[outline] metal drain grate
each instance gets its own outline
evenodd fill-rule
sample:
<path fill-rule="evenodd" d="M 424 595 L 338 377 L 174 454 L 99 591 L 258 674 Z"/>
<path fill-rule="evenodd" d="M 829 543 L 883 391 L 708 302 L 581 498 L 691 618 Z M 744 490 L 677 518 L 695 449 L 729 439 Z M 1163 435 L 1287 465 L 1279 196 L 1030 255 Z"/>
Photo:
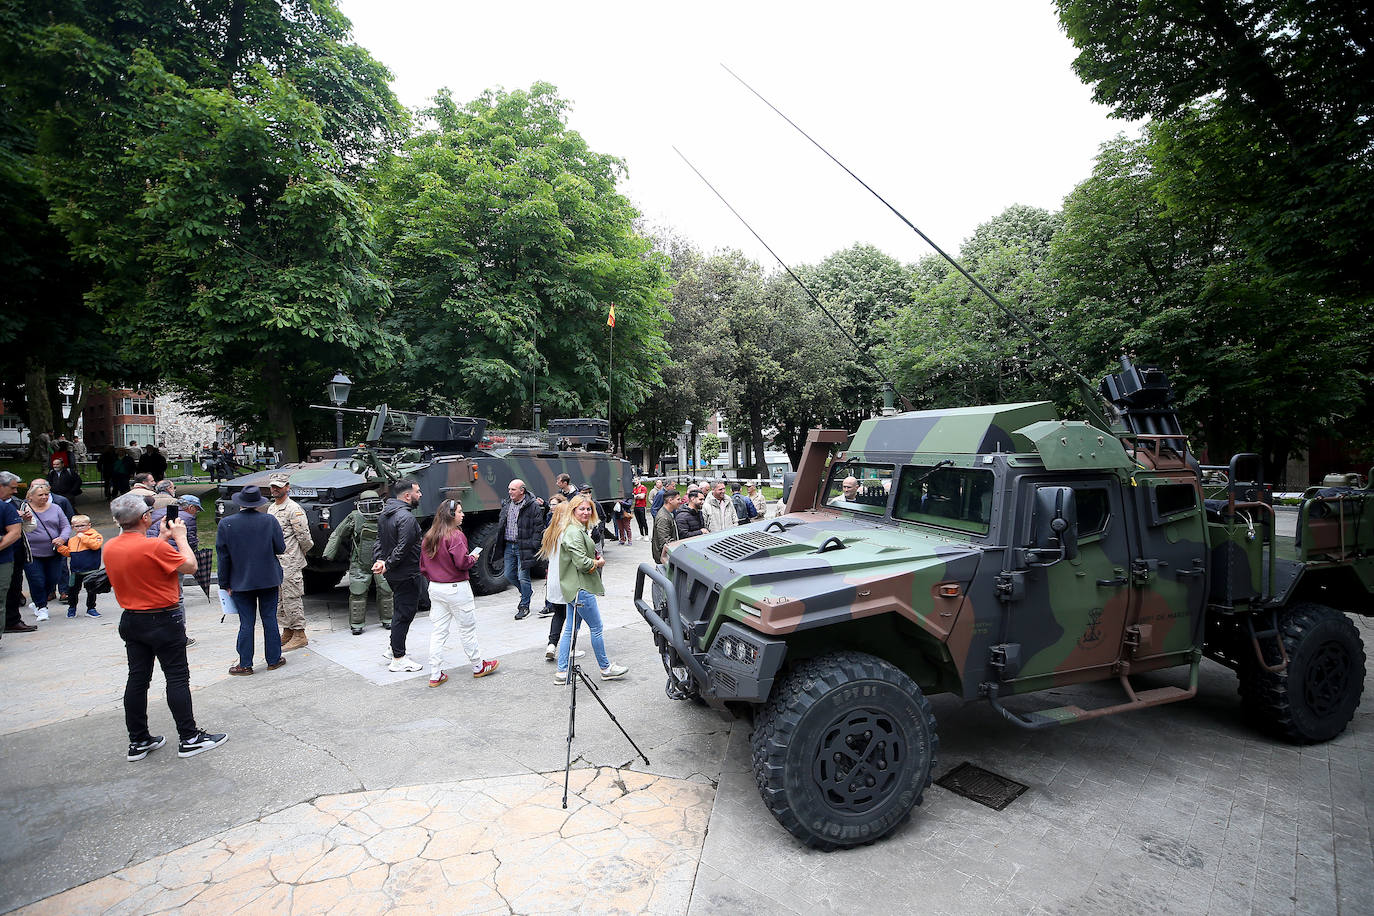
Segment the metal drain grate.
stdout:
<path fill-rule="evenodd" d="M 957 765 L 936 781 L 937 785 L 998 811 L 1002 810 L 1023 793 L 1027 786 L 967 762 Z"/>

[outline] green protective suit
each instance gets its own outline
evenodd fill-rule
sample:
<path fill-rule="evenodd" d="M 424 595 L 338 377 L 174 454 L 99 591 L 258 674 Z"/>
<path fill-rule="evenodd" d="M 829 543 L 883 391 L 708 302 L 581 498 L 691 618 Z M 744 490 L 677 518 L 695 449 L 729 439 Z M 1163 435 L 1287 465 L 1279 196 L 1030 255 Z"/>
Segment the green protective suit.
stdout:
<path fill-rule="evenodd" d="M 392 618 L 394 604 L 392 590 L 383 575 L 371 573 L 373 546 L 377 537 L 377 516 L 370 518 L 355 508 L 332 533 L 324 551 L 326 558 L 336 559 L 351 539 L 350 567 L 348 572 L 349 590 L 349 622 L 351 627 L 362 627 L 365 620 L 369 586 L 375 582 L 380 621 L 388 624 Z"/>

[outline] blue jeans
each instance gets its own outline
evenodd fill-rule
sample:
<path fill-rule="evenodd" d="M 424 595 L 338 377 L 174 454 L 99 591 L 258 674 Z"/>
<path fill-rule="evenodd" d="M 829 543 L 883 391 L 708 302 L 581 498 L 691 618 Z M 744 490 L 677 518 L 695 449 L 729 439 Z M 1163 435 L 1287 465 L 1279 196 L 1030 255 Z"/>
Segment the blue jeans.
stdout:
<path fill-rule="evenodd" d="M 37 609 L 47 609 L 49 589 L 65 589 L 66 584 L 61 574 L 62 556 L 56 555 L 45 557 L 34 557 L 25 567 L 30 589 L 31 600 Z"/>
<path fill-rule="evenodd" d="M 281 636 L 277 620 L 279 588 L 273 587 L 264 589 L 234 590 L 230 597 L 239 615 L 239 629 L 236 645 L 239 656 L 239 666 L 246 668 L 252 668 L 255 651 L 255 628 L 260 618 L 264 634 L 264 654 L 268 664 L 274 664 L 281 660 Z"/>
<path fill-rule="evenodd" d="M 587 623 L 594 653 L 600 668 L 604 670 L 611 665 L 605 649 L 603 637 L 603 626 L 595 596 L 585 590 L 579 590 L 576 601 L 568 606 L 566 620 L 557 650 L 557 665 L 559 673 L 568 671 L 574 620 Z"/>
<path fill-rule="evenodd" d="M 508 543 L 505 549 L 503 574 L 506 580 L 514 585 L 518 582 L 520 594 L 519 607 L 528 608 L 530 604 L 532 593 L 532 586 L 529 568 L 520 563 L 519 548 L 515 545 Z"/>

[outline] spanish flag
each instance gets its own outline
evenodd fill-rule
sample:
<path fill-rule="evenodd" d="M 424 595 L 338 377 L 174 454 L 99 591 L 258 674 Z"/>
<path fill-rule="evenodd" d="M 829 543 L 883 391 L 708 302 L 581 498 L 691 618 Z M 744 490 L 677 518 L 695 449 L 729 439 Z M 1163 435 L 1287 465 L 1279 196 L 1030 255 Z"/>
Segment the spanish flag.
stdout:
<path fill-rule="evenodd" d="M 612 303 L 606 324 L 613 329 L 615 325 L 615 307 Z"/>

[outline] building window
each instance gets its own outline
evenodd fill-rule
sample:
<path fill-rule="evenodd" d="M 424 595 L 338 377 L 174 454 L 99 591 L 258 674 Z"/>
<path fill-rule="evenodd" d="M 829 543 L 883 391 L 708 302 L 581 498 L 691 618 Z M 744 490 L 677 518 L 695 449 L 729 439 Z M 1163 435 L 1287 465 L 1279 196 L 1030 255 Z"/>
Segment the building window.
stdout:
<path fill-rule="evenodd" d="M 118 424 L 116 428 L 115 442 L 122 446 L 134 440 L 141 445 L 151 444 L 156 441 L 156 426 L 152 424 Z"/>
<path fill-rule="evenodd" d="M 143 416 L 155 416 L 154 399 L 133 397 L 121 399 L 119 412 L 124 415 Z"/>

